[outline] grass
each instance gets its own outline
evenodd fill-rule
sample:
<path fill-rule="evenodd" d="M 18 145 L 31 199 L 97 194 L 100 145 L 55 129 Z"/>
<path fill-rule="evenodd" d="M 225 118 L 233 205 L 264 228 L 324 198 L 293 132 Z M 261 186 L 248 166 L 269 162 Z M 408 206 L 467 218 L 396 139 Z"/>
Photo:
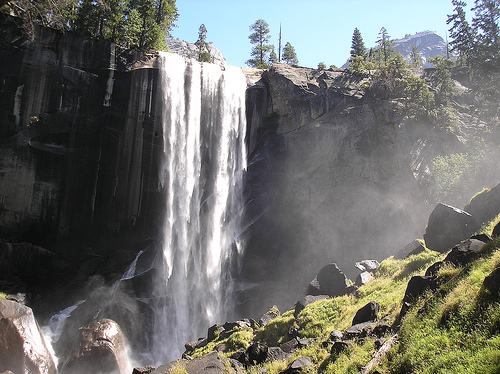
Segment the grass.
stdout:
<path fill-rule="evenodd" d="M 246 328 L 221 341 L 217 339 L 195 353 L 194 357 L 211 352 L 219 343 L 226 342 L 235 350 L 245 349 L 251 342 L 260 342 L 270 346 L 278 346 L 289 340 L 290 328 L 298 329 L 299 337 L 311 339 L 310 344 L 294 352 L 289 360 L 269 362 L 247 368 L 247 372 L 256 374 L 264 369 L 270 374 L 280 373 L 295 359 L 301 356 L 309 356 L 313 366 L 304 372 L 315 373 L 357 373 L 370 361 L 378 346 L 374 337 L 368 337 L 350 346 L 346 351 L 336 355 L 330 354 L 331 345 L 325 344 L 332 330 L 344 330 L 350 327 L 355 313 L 370 301 L 377 301 L 380 305 L 379 318 L 386 324 L 392 325 L 400 340 L 387 354 L 379 366 L 372 369 L 391 374 L 414 373 L 500 373 L 500 299 L 482 287 L 483 279 L 500 265 L 500 238 L 485 246 L 483 257 L 465 267 L 442 266 L 437 275 L 442 281 L 440 292 L 428 293 L 419 299 L 402 319 L 398 318 L 407 284 L 413 275 L 423 275 L 428 266 L 443 259 L 446 255 L 425 249 L 422 253 L 403 260 L 397 260 L 391 257 L 383 261 L 371 281 L 358 289 L 356 295 L 349 295 L 316 302 L 305 307 L 295 319 L 291 309 L 271 321 L 265 326 L 255 330 Z M 500 221 L 500 215 L 491 223 L 485 226 L 483 232 L 490 233 L 496 223 Z M 222 355 L 228 357 L 232 355 L 232 351 Z"/>

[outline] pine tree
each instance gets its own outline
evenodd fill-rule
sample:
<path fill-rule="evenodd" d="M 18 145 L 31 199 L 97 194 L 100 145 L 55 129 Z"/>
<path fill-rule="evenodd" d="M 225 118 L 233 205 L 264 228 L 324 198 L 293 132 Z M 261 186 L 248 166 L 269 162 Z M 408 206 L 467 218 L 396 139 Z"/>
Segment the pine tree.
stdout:
<path fill-rule="evenodd" d="M 209 62 L 211 61 L 211 57 L 207 47 L 209 45 L 206 41 L 207 31 L 206 27 L 203 23 L 199 28 L 199 34 L 198 39 L 195 43 L 196 46 L 198 50 L 198 53 L 197 60 L 201 62 Z"/>
<path fill-rule="evenodd" d="M 298 63 L 298 59 L 294 48 L 288 41 L 283 48 L 282 60 L 286 63 L 289 64 L 297 65 Z"/>
<path fill-rule="evenodd" d="M 421 56 L 417 46 L 412 43 L 411 42 L 410 60 L 411 66 L 418 68 L 422 66 L 423 62 L 423 60 Z"/>
<path fill-rule="evenodd" d="M 273 44 L 269 57 L 269 62 L 271 65 L 276 62 L 278 62 L 278 56 L 276 54 L 274 45 Z"/>
<path fill-rule="evenodd" d="M 366 60 L 367 56 L 367 52 L 360 32 L 357 27 L 356 29 L 355 27 L 352 38 L 351 50 L 350 53 L 351 57 L 361 56 Z"/>
<path fill-rule="evenodd" d="M 389 59 L 395 55 L 395 51 L 392 40 L 390 38 L 385 27 L 382 27 L 379 33 L 379 37 L 376 42 L 377 46 L 374 52 L 375 56 L 375 62 L 380 66 L 388 65 Z"/>
<path fill-rule="evenodd" d="M 270 39 L 270 35 L 269 26 L 266 21 L 260 19 L 250 26 L 250 30 L 252 32 L 249 37 L 251 44 L 255 45 L 252 49 L 251 54 L 252 58 L 247 61 L 247 65 L 258 68 L 265 69 L 270 68 L 268 61 L 268 55 L 272 49 L 272 46 L 268 44 Z"/>
<path fill-rule="evenodd" d="M 460 0 L 451 0 L 454 7 L 454 12 L 452 15 L 448 15 L 447 23 L 448 25 L 452 24 L 449 30 L 452 40 L 450 43 L 452 52 L 458 52 L 461 59 L 469 63 L 472 57 L 474 40 L 475 37 L 473 31 L 466 18 L 466 14 L 464 10 L 466 3 Z"/>

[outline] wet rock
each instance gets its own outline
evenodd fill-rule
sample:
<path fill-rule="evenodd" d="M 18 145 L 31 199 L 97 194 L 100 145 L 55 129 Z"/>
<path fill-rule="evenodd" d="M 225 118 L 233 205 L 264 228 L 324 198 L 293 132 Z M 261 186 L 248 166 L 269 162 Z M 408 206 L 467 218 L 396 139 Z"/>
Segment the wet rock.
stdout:
<path fill-rule="evenodd" d="M 469 204 L 464 207 L 464 210 L 468 212 L 475 218 L 478 228 L 485 223 L 489 222 L 497 216 L 500 212 L 500 183 L 494 187 L 490 189 L 485 189 L 480 193 L 473 197 Z"/>
<path fill-rule="evenodd" d="M 62 373 L 77 374 L 87 374 L 90 372 L 128 374 L 128 358 L 125 345 L 125 339 L 120 327 L 115 321 L 108 319 L 103 319 L 92 322 L 87 326 L 79 329 L 79 334 L 71 356 L 63 365 Z"/>
<path fill-rule="evenodd" d="M 478 228 L 473 217 L 467 212 L 462 210 L 439 202 L 436 206 L 429 217 L 428 223 L 424 237 L 427 248 L 440 252 L 445 252 L 462 241 L 470 237 Z"/>
<path fill-rule="evenodd" d="M 305 356 L 302 356 L 293 361 L 285 370 L 281 371 L 282 374 L 292 374 L 301 373 L 305 371 L 309 368 L 310 368 L 312 364 L 310 358 Z"/>
<path fill-rule="evenodd" d="M 485 243 L 488 243 L 492 241 L 493 240 L 491 236 L 485 233 L 481 233 L 481 234 L 474 235 L 469 238 L 471 239 L 475 239 L 481 241 Z"/>
<path fill-rule="evenodd" d="M 371 301 L 357 311 L 355 317 L 353 318 L 352 325 L 360 324 L 361 323 L 373 321 L 377 319 L 379 310 L 380 310 L 380 306 L 377 302 Z"/>
<path fill-rule="evenodd" d="M 248 355 L 249 363 L 252 365 L 257 365 L 263 362 L 267 359 L 268 355 L 269 348 L 265 345 L 257 342 L 249 346 L 246 351 Z"/>
<path fill-rule="evenodd" d="M 200 357 L 190 361 L 180 360 L 168 363 L 163 365 L 151 372 L 151 374 L 167 374 L 176 369 L 179 370 L 183 370 L 188 374 L 210 373 L 211 374 L 225 374 L 244 373 L 241 367 L 233 360 L 222 357 L 220 359 L 217 355 L 217 352 L 213 352 L 205 356 Z"/>
<path fill-rule="evenodd" d="M 367 283 L 374 278 L 373 277 L 368 271 L 364 271 L 358 275 L 356 279 L 355 284 L 357 286 L 361 286 Z"/>
<path fill-rule="evenodd" d="M 223 326 L 224 329 L 228 331 L 236 328 L 240 328 L 251 327 L 251 322 L 248 320 L 238 320 L 240 321 L 230 322 L 226 322 Z"/>
<path fill-rule="evenodd" d="M 0 371 L 11 370 L 15 373 L 46 374 L 51 374 L 56 373 L 56 366 L 33 314 L 31 308 L 18 303 L 0 298 Z"/>
<path fill-rule="evenodd" d="M 425 250 L 424 246 L 418 241 L 417 240 L 413 240 L 413 241 L 409 243 L 403 247 L 394 255 L 394 259 L 404 259 L 409 257 L 413 255 L 419 254 Z"/>
<path fill-rule="evenodd" d="M 264 326 L 268 324 L 270 321 L 274 319 L 280 315 L 280 312 L 277 306 L 275 305 L 259 319 L 259 324 L 260 326 Z"/>
<path fill-rule="evenodd" d="M 380 263 L 376 260 L 362 260 L 364 261 L 357 262 L 355 263 L 355 267 L 361 271 L 374 271 L 378 268 L 379 264 Z"/>
<path fill-rule="evenodd" d="M 315 296 L 311 295 L 307 295 L 295 304 L 294 316 L 297 317 L 300 312 L 308 305 L 317 301 L 327 300 L 331 297 L 327 295 L 319 295 Z"/>
<path fill-rule="evenodd" d="M 207 338 L 201 338 L 197 341 L 191 342 L 186 343 L 184 346 L 187 352 L 191 352 L 199 348 L 201 348 L 207 345 L 208 343 L 208 342 Z"/>
<path fill-rule="evenodd" d="M 296 350 L 299 346 L 299 343 L 297 338 L 294 338 L 287 342 L 282 344 L 280 347 L 283 351 L 287 353 L 291 353 Z"/>
<path fill-rule="evenodd" d="M 207 332 L 207 338 L 208 342 L 209 342 L 213 341 L 216 337 L 218 335 L 222 332 L 225 331 L 224 326 L 225 325 L 219 324 L 215 324 L 211 326 L 210 326 Z"/>
<path fill-rule="evenodd" d="M 335 263 L 327 265 L 321 269 L 313 281 L 311 281 L 306 294 L 315 296 L 322 295 L 328 295 L 334 297 L 343 295 L 347 293 L 352 292 L 348 278 L 338 267 Z"/>
<path fill-rule="evenodd" d="M 150 374 L 154 369 L 155 371 L 155 367 L 151 366 L 147 366 L 145 367 L 138 367 L 134 368 L 132 374 Z"/>

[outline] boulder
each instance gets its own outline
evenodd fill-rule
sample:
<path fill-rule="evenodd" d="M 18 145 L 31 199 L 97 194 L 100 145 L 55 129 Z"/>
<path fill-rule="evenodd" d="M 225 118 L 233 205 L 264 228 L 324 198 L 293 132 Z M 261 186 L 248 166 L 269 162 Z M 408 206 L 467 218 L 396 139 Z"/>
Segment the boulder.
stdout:
<path fill-rule="evenodd" d="M 186 350 L 186 352 L 191 352 L 199 348 L 201 348 L 207 345 L 208 343 L 208 339 L 206 338 L 200 338 L 199 340 L 191 342 L 186 343 L 184 346 Z M 222 331 L 225 332 L 225 330 Z"/>
<path fill-rule="evenodd" d="M 280 347 L 269 347 L 268 352 L 267 361 L 283 361 L 288 359 L 292 356 L 291 353 L 284 350 Z"/>
<path fill-rule="evenodd" d="M 151 366 L 147 366 L 145 367 L 138 367 L 134 368 L 132 374 L 150 374 L 154 369 L 155 371 L 155 367 Z"/>
<path fill-rule="evenodd" d="M 300 373 L 308 371 L 307 369 L 311 367 L 312 364 L 310 358 L 305 356 L 303 356 L 298 358 L 288 365 L 288 367 L 284 370 L 279 373 L 284 374 L 293 374 Z"/>
<path fill-rule="evenodd" d="M 249 346 L 246 351 L 248 355 L 249 363 L 252 365 L 257 365 L 263 362 L 267 359 L 269 350 L 268 346 L 265 345 L 257 342 Z"/>
<path fill-rule="evenodd" d="M 120 327 L 115 321 L 108 319 L 102 319 L 97 321 L 92 322 L 87 326 L 79 329 L 79 335 L 75 342 L 71 355 L 64 364 L 61 371 L 62 373 L 77 374 L 86 374 L 94 372 L 103 373 L 111 373 L 128 374 L 129 370 L 128 365 L 129 365 L 124 336 Z"/>
<path fill-rule="evenodd" d="M 360 324 L 361 323 L 373 321 L 377 319 L 379 310 L 380 310 L 380 306 L 377 302 L 371 301 L 357 311 L 355 317 L 353 318 L 352 325 Z"/>
<path fill-rule="evenodd" d="M 438 203 L 429 217 L 428 223 L 424 237 L 427 248 L 440 252 L 446 252 L 455 245 L 470 237 L 478 228 L 473 217 L 467 212 L 446 204 Z"/>
<path fill-rule="evenodd" d="M 425 271 L 425 276 L 429 277 L 437 275 L 440 269 L 445 263 L 443 261 L 439 261 L 437 262 L 436 262 L 427 268 L 426 273 Z"/>
<path fill-rule="evenodd" d="M 342 332 L 338 330 L 335 330 L 330 333 L 330 340 L 334 342 L 343 339 L 343 334 Z"/>
<path fill-rule="evenodd" d="M 352 341 L 335 341 L 333 345 L 332 344 L 331 353 L 333 355 L 337 355 L 345 351 L 353 344 Z"/>
<path fill-rule="evenodd" d="M 422 295 L 429 290 L 435 290 L 438 286 L 438 282 L 436 278 L 432 276 L 413 276 L 408 283 L 403 300 L 405 302 L 413 302 L 417 298 Z"/>
<path fill-rule="evenodd" d="M 327 295 L 319 295 L 315 296 L 311 295 L 306 295 L 305 297 L 298 301 L 295 305 L 294 316 L 297 317 L 300 312 L 308 305 L 317 301 L 327 300 L 331 297 Z"/>
<path fill-rule="evenodd" d="M 469 204 L 464 207 L 464 210 L 468 212 L 473 216 L 476 221 L 478 228 L 485 223 L 489 222 L 497 216 L 500 212 L 500 183 L 494 187 L 490 189 L 485 189 L 480 193 L 479 193 L 472 198 Z"/>
<path fill-rule="evenodd" d="M 500 268 L 497 268 L 494 270 L 486 277 L 485 278 L 483 282 L 484 287 L 493 294 L 497 296 L 500 296 Z"/>
<path fill-rule="evenodd" d="M 274 319 L 280 315 L 280 312 L 277 306 L 275 304 L 271 309 L 262 316 L 258 321 L 260 326 L 264 326 L 268 324 L 270 321 Z"/>
<path fill-rule="evenodd" d="M 355 284 L 357 286 L 361 286 L 367 283 L 374 278 L 373 277 L 368 271 L 364 271 L 358 275 L 356 279 Z"/>
<path fill-rule="evenodd" d="M 457 245 L 450 251 L 444 260 L 445 263 L 450 263 L 456 266 L 463 266 L 473 261 L 481 256 L 481 251 L 485 244 L 484 242 L 476 239 L 468 239 Z"/>
<path fill-rule="evenodd" d="M 211 374 L 235 374 L 244 373 L 241 367 L 233 360 L 222 357 L 218 357 L 217 352 L 213 352 L 205 356 L 194 359 L 189 361 L 185 360 L 179 360 L 162 365 L 149 374 L 167 374 L 173 372 L 184 372 L 188 374 L 210 373 Z"/>
<path fill-rule="evenodd" d="M 218 334 L 219 334 L 225 330 L 223 325 L 221 324 L 214 324 L 208 328 L 207 334 L 207 338 L 208 342 L 210 342 L 214 340 Z"/>
<path fill-rule="evenodd" d="M 349 339 L 355 339 L 364 338 L 370 335 L 376 325 L 374 322 L 362 322 L 364 323 L 359 323 L 352 326 L 348 329 L 346 330 L 344 334 L 344 338 Z"/>
<path fill-rule="evenodd" d="M 311 281 L 306 294 L 315 296 L 322 295 L 328 295 L 334 297 L 343 295 L 353 291 L 347 276 L 341 271 L 335 263 L 327 265 L 321 269 L 313 281 Z"/>
<path fill-rule="evenodd" d="M 415 240 L 413 240 L 400 249 L 394 256 L 394 259 L 404 259 L 409 257 L 413 255 L 419 254 L 425 250 L 425 248 L 419 241 Z"/>
<path fill-rule="evenodd" d="M 500 221 L 494 228 L 492 232 L 492 237 L 495 238 L 500 237 Z"/>
<path fill-rule="evenodd" d="M 376 260 L 362 260 L 364 261 L 357 262 L 355 263 L 355 267 L 361 271 L 374 271 L 378 268 L 379 264 L 380 263 Z"/>
<path fill-rule="evenodd" d="M 471 239 L 475 239 L 481 241 L 485 243 L 488 243 L 492 241 L 493 240 L 491 236 L 486 233 L 482 233 L 480 234 L 474 235 L 469 238 Z"/>
<path fill-rule="evenodd" d="M 56 365 L 46 344 L 45 340 L 30 308 L 16 302 L 7 300 L 0 298 L 0 372 L 9 370 L 18 374 L 26 373 L 35 374 L 51 374 L 56 373 Z"/>

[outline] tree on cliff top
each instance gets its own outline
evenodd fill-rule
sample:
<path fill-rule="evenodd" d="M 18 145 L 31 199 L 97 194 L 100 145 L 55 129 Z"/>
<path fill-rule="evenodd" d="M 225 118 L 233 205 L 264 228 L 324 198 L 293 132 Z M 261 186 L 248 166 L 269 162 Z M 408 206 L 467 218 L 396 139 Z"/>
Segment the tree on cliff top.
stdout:
<path fill-rule="evenodd" d="M 362 36 L 358 28 L 355 28 L 352 38 L 351 50 L 350 52 L 351 58 L 358 56 L 362 56 L 365 60 L 367 57 L 367 53 Z"/>
<path fill-rule="evenodd" d="M 288 42 L 284 45 L 283 51 L 282 58 L 285 63 L 297 65 L 298 64 L 298 60 L 294 47 Z"/>
<path fill-rule="evenodd" d="M 206 41 L 207 30 L 205 25 L 203 23 L 199 28 L 199 35 L 198 39 L 195 43 L 196 46 L 198 50 L 198 53 L 197 60 L 201 62 L 209 62 L 211 61 L 211 57 L 209 52 L 208 51 L 208 44 Z"/>
<path fill-rule="evenodd" d="M 251 44 L 256 45 L 252 49 L 251 54 L 252 58 L 247 61 L 246 62 L 248 66 L 264 69 L 270 68 L 268 56 L 272 49 L 272 46 L 269 44 L 270 36 L 269 26 L 266 21 L 260 19 L 250 26 L 250 31 L 252 31 L 249 37 Z"/>

